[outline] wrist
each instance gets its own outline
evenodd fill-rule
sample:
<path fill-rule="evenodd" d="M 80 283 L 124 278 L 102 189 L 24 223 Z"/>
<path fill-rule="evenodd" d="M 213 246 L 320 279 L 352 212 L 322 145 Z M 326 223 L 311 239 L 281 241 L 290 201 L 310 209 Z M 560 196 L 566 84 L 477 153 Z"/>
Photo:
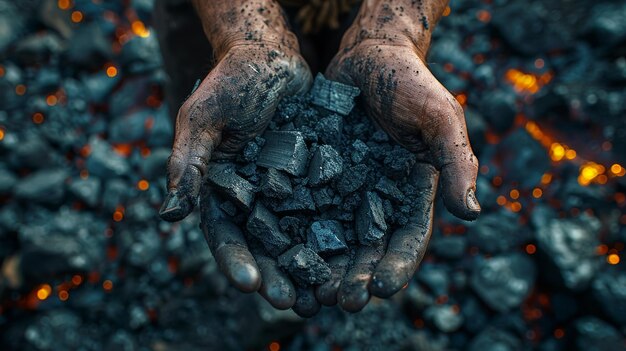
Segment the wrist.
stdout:
<path fill-rule="evenodd" d="M 274 0 L 192 0 L 202 23 L 204 31 L 214 51 L 214 56 L 218 61 L 232 48 L 240 46 L 272 46 L 286 52 L 299 50 L 296 36 L 289 29 L 280 7 Z"/>
<path fill-rule="evenodd" d="M 379 0 L 364 0 L 355 20 L 344 36 L 341 46 L 345 49 L 353 47 L 363 42 L 373 42 L 380 45 L 411 47 L 422 60 L 424 60 L 430 45 L 433 30 L 448 3 L 448 0 L 423 0 L 414 5 L 415 1 L 407 0 L 391 5 L 387 1 Z"/>

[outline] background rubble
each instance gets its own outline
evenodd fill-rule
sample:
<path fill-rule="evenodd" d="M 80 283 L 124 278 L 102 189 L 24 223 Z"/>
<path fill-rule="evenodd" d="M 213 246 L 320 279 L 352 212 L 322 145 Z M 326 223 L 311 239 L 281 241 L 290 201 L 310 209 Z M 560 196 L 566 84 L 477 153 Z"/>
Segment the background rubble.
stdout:
<path fill-rule="evenodd" d="M 165 167 L 173 132 L 163 100 L 164 75 L 155 36 L 149 25 L 153 0 L 30 0 L 0 2 L 0 350 L 80 349 L 85 350 L 177 350 L 181 349 L 324 350 L 625 350 L 626 278 L 624 247 L 626 240 L 626 101 L 626 3 L 617 1 L 453 0 L 436 31 L 428 61 L 430 68 L 465 108 L 471 141 L 481 162 L 477 192 L 484 214 L 473 224 L 456 220 L 438 203 L 435 230 L 425 261 L 407 288 L 390 300 L 374 300 L 359 314 L 351 315 L 325 307 L 317 317 L 304 321 L 290 312 L 276 311 L 255 295 L 245 295 L 233 290 L 219 273 L 193 216 L 175 225 L 158 220 L 157 211 L 165 191 Z"/>

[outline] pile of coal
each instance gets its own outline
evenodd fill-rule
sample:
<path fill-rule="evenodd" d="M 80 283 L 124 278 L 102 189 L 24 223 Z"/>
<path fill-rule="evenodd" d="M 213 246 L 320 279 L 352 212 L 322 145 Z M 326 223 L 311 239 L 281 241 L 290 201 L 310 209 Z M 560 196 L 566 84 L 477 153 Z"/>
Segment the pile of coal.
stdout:
<path fill-rule="evenodd" d="M 248 143 L 237 160 L 227 163 L 217 163 L 210 165 L 207 180 L 223 201 L 221 207 L 247 234 L 249 240 L 259 242 L 271 256 L 278 258 L 279 265 L 291 275 L 296 283 L 305 286 L 324 283 L 330 278 L 330 269 L 324 258 L 347 252 L 357 245 L 375 245 L 382 242 L 384 235 L 406 224 L 417 195 L 416 189 L 409 183 L 409 175 L 416 159 L 411 153 L 390 139 L 384 131 L 377 129 L 360 109 L 354 109 L 355 99 L 360 93 L 358 88 L 331 81 L 318 74 L 309 95 L 288 99 L 281 104 L 264 135 Z"/>

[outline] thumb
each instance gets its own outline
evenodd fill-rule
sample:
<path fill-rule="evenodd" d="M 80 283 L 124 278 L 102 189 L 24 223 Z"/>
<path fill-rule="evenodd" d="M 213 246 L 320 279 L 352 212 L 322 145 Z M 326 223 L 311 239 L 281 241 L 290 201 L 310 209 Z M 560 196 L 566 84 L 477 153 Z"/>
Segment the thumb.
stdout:
<path fill-rule="evenodd" d="M 218 133 L 206 128 L 194 128 L 187 123 L 183 123 L 183 119 L 193 121 L 194 117 L 188 117 L 183 107 L 179 112 L 173 150 L 168 160 L 167 173 L 168 194 L 163 203 L 159 212 L 161 218 L 167 221 L 179 221 L 186 217 L 193 209 L 196 203 L 202 182 L 204 176 L 213 151 L 218 142 Z"/>
<path fill-rule="evenodd" d="M 444 95 L 448 103 L 444 102 L 428 110 L 430 116 L 424 116 L 432 122 L 424 129 L 424 140 L 428 146 L 432 163 L 440 172 L 440 187 L 445 206 L 453 215 L 466 220 L 475 220 L 480 213 L 481 209 L 475 194 L 476 190 L 476 182 L 478 167 L 478 161 L 473 152 L 469 141 L 463 109 L 449 93 Z"/>

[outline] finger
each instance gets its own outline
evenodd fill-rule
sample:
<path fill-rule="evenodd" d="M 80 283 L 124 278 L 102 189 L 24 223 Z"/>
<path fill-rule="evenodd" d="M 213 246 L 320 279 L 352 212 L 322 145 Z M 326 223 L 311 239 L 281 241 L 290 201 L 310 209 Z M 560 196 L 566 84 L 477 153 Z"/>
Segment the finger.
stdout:
<path fill-rule="evenodd" d="M 222 211 L 219 207 L 219 203 L 216 195 L 207 187 L 202 190 L 201 209 L 201 227 L 211 250 L 220 270 L 235 287 L 244 292 L 253 292 L 258 290 L 261 284 L 261 275 L 258 267 L 248 248 L 247 244 L 240 229 L 233 223 L 229 219 Z"/>
<path fill-rule="evenodd" d="M 218 141 L 218 133 L 205 128 L 199 130 L 192 121 L 202 119 L 202 115 L 207 113 L 204 108 L 199 107 L 200 102 L 191 102 L 191 107 L 182 106 L 177 117 L 176 134 L 172 153 L 169 158 L 167 167 L 168 193 L 159 212 L 162 219 L 169 221 L 177 221 L 186 217 L 194 208 L 204 176 L 213 150 Z"/>
<path fill-rule="evenodd" d="M 438 179 L 438 172 L 431 165 L 424 163 L 418 163 L 411 173 L 411 179 L 418 192 L 419 196 L 415 204 L 414 212 L 407 225 L 401 229 L 397 230 L 391 237 L 385 255 L 377 266 L 370 285 L 370 292 L 377 297 L 387 298 L 393 295 L 408 283 L 423 258 L 432 232 L 433 220 L 433 206 Z"/>
<path fill-rule="evenodd" d="M 296 293 L 297 297 L 294 305 L 292 308 L 295 313 L 301 317 L 306 318 L 312 317 L 318 313 L 321 308 L 320 303 L 316 299 L 312 288 L 296 287 Z"/>
<path fill-rule="evenodd" d="M 343 255 L 334 256 L 328 259 L 328 263 L 331 269 L 331 276 L 330 280 L 319 286 L 315 290 L 315 295 L 317 299 L 322 305 L 329 306 L 333 306 L 337 304 L 337 295 L 341 282 L 346 272 L 349 261 L 349 256 L 345 254 Z"/>
<path fill-rule="evenodd" d="M 342 309 L 349 312 L 359 312 L 369 302 L 370 294 L 368 286 L 377 264 L 384 254 L 384 248 L 385 244 L 382 242 L 374 246 L 361 246 L 358 248 L 353 261 L 340 285 L 338 293 L 338 302 Z"/>
<path fill-rule="evenodd" d="M 472 151 L 468 136 L 463 109 L 456 100 L 446 90 L 443 97 L 435 97 L 428 103 L 425 111 L 428 115 L 423 119 L 433 121 L 423 126 L 424 139 L 430 151 L 432 160 L 436 168 L 441 171 L 441 189 L 444 202 L 447 208 L 453 215 L 466 220 L 473 220 L 477 218 L 481 210 L 475 194 L 476 190 L 476 180 L 478 168 L 478 162 Z"/>
<path fill-rule="evenodd" d="M 294 286 L 291 281 L 285 273 L 279 269 L 276 261 L 259 251 L 253 251 L 254 257 L 260 269 L 262 279 L 262 283 L 259 292 L 272 306 L 278 309 L 283 310 L 291 308 L 296 303 L 296 292 Z"/>

